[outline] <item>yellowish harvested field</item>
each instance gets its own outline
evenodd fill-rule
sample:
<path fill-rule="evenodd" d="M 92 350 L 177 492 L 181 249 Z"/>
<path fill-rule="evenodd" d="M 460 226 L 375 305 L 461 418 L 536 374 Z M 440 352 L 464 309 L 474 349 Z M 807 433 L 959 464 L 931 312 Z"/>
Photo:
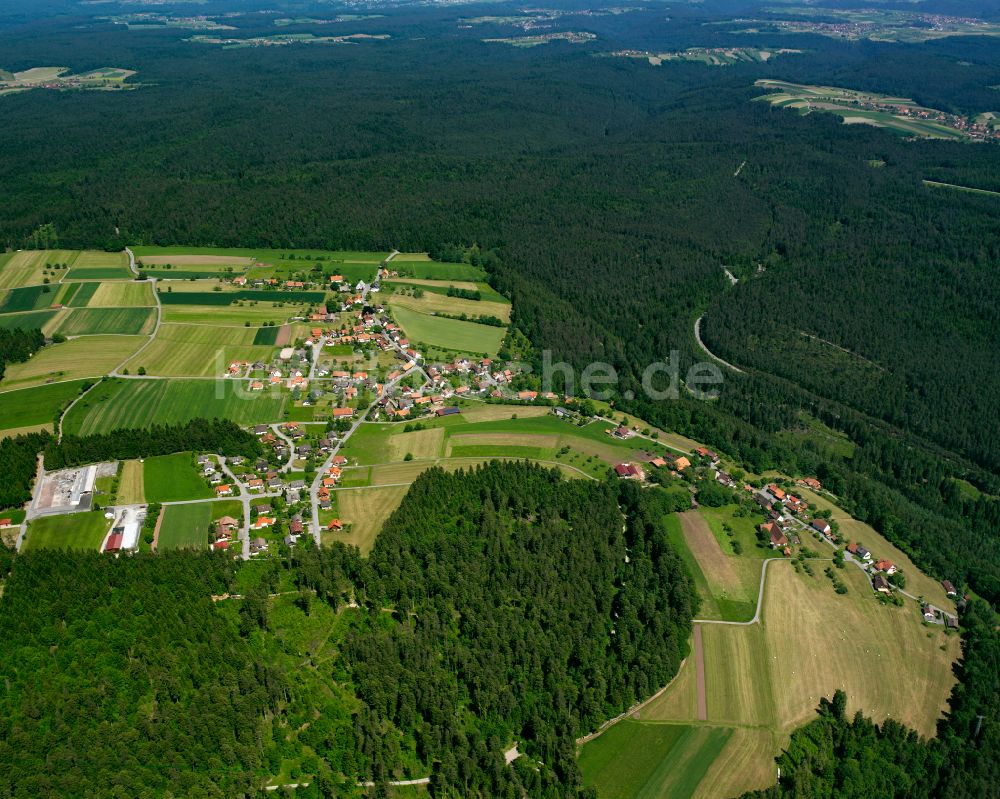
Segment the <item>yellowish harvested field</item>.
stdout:
<path fill-rule="evenodd" d="M 43 325 L 41 329 L 46 336 L 51 336 L 61 325 L 72 312 L 70 308 L 63 308 L 56 311 L 54 315 Z"/>
<path fill-rule="evenodd" d="M 909 600 L 900 608 L 881 605 L 875 598 L 863 573 L 853 566 L 839 572 L 849 588 L 848 595 L 836 595 L 821 571 L 813 578 L 796 575 L 789 564 L 777 563 L 769 567 L 765 604 L 765 628 L 778 721 L 786 729 L 808 721 L 821 696 L 830 696 L 839 687 L 847 693 L 850 714 L 858 710 L 880 722 L 890 716 L 930 737 L 955 681 L 950 667 L 959 654 L 959 637 L 946 635 L 940 627 L 923 628 L 917 606 Z"/>
<path fill-rule="evenodd" d="M 27 362 L 8 365 L 0 390 L 38 385 L 48 382 L 103 376 L 148 340 L 145 336 L 96 335 L 82 337 L 44 348 Z"/>
<path fill-rule="evenodd" d="M 408 489 L 407 485 L 396 487 L 352 489 L 337 492 L 338 505 L 341 520 L 352 525 L 348 533 L 324 532 L 324 541 L 338 541 L 357 546 L 365 556 L 370 552 L 375 540 L 384 522 L 401 503 Z"/>
<path fill-rule="evenodd" d="M 249 266 L 254 263 L 253 259 L 246 257 L 214 255 L 173 255 L 145 256 L 140 259 L 144 265 L 158 266 L 169 264 L 175 266 L 206 265 L 221 266 Z"/>
<path fill-rule="evenodd" d="M 441 456 L 445 433 L 445 428 L 434 428 L 426 430 L 395 434 L 389 438 L 390 454 L 391 460 L 400 461 L 408 454 L 412 454 L 413 458 L 418 459 L 436 458 Z"/>
<path fill-rule="evenodd" d="M 137 460 L 129 460 L 124 462 L 119 482 L 118 494 L 116 500 L 116 504 L 140 504 L 145 502 L 143 464 Z"/>
<path fill-rule="evenodd" d="M 463 408 L 460 415 L 470 422 L 482 422 L 509 419 L 515 415 L 520 419 L 525 418 L 532 418 L 547 415 L 552 410 L 547 407 L 537 406 L 502 405 L 492 404 L 482 404 L 482 405 L 470 408 Z"/>
<path fill-rule="evenodd" d="M 411 483 L 424 471 L 437 464 L 435 460 L 426 460 L 386 464 L 372 467 L 371 485 L 389 485 L 401 483 Z"/>
<path fill-rule="evenodd" d="M 469 433 L 465 434 L 451 435 L 448 440 L 448 454 L 454 447 L 475 446 L 518 446 L 548 448 L 555 448 L 558 444 L 559 436 L 552 434 L 511 433 Z"/>
<path fill-rule="evenodd" d="M 746 791 L 762 789 L 774 784 L 776 775 L 773 757 L 787 744 L 787 737 L 767 729 L 739 728 L 734 729 L 733 734 L 723 750 L 715 760 L 693 794 L 693 799 L 714 799 L 737 796 Z"/>
<path fill-rule="evenodd" d="M 718 596 L 737 596 L 741 599 L 744 593 L 739 573 L 730 558 L 724 553 L 704 517 L 696 511 L 692 510 L 679 514 L 685 541 L 701 568 L 713 590 Z"/>
<path fill-rule="evenodd" d="M 940 582 L 920 572 L 907 555 L 866 524 L 853 518 L 827 498 L 808 489 L 797 487 L 798 491 L 804 499 L 822 509 L 831 509 L 833 518 L 838 522 L 841 534 L 848 541 L 860 542 L 866 546 L 876 558 L 887 558 L 906 574 L 907 584 L 906 589 L 909 593 L 923 597 L 936 606 L 954 613 L 954 601 L 948 598 Z"/>
<path fill-rule="evenodd" d="M 392 295 L 390 299 L 390 305 L 403 307 L 427 314 L 443 313 L 453 315 L 465 314 L 470 317 L 481 316 L 494 316 L 509 323 L 511 307 L 509 304 L 496 302 L 468 300 L 426 291 L 421 298 L 397 294 Z"/>
<path fill-rule="evenodd" d="M 426 261 L 430 261 L 431 259 L 428 253 L 423 252 L 421 253 L 400 253 L 393 259 L 405 263 L 405 262 Z M 391 261 L 390 263 L 390 269 L 391 267 Z"/>
<path fill-rule="evenodd" d="M 101 284 L 87 304 L 87 307 L 142 307 L 156 305 L 150 282 L 131 282 L 106 282 Z"/>
<path fill-rule="evenodd" d="M 738 725 L 771 726 L 775 724 L 774 695 L 769 676 L 769 669 L 763 631 L 759 625 L 739 626 L 701 624 L 707 687 L 712 686 L 707 696 L 709 721 Z M 747 675 L 754 675 L 753 679 L 747 679 Z"/>
<path fill-rule="evenodd" d="M 126 268 L 128 264 L 128 259 L 124 251 L 118 252 L 90 251 L 83 251 L 78 254 L 73 266 L 77 268 L 100 268 L 115 267 Z"/>

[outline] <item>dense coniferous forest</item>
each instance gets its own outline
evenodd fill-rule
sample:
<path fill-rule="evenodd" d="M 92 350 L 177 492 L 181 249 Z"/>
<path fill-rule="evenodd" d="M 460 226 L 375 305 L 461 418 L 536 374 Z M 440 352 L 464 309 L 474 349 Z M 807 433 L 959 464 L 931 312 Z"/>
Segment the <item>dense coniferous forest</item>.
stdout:
<path fill-rule="evenodd" d="M 237 631 L 219 622 L 209 595 L 224 591 L 233 567 L 231 560 L 205 555 L 140 556 L 121 562 L 101 555 L 44 551 L 18 557 L 0 603 L 0 681 L 0 794 L 10 797 L 129 796 L 233 796 L 256 788 L 262 763 L 261 736 L 282 696 L 281 683 L 264 662 L 254 661 Z"/>
<path fill-rule="evenodd" d="M 38 465 L 38 455 L 51 439 L 51 435 L 44 431 L 39 433 L 24 434 L 0 440 L 0 472 L 5 477 L 0 483 L 0 507 L 16 507 L 31 500 L 31 491 Z"/>

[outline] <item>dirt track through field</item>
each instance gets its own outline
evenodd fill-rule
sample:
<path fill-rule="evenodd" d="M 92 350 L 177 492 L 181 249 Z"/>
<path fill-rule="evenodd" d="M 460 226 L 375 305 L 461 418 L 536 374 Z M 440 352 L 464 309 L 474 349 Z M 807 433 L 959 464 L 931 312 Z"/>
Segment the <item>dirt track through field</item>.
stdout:
<path fill-rule="evenodd" d="M 161 527 L 165 512 L 165 508 L 161 507 L 154 530 L 153 543 L 152 541 L 151 547 L 153 552 L 157 552 L 158 541 Z"/>
<path fill-rule="evenodd" d="M 289 324 L 282 324 L 279 328 L 275 342 L 275 346 L 282 347 L 288 346 L 291 342 L 292 338 L 292 326 Z"/>
<path fill-rule="evenodd" d="M 695 663 L 696 669 L 697 711 L 698 720 L 702 721 L 706 721 L 708 717 L 707 702 L 705 679 L 705 668 L 702 641 L 702 633 L 701 626 L 696 624 L 693 629 Z"/>

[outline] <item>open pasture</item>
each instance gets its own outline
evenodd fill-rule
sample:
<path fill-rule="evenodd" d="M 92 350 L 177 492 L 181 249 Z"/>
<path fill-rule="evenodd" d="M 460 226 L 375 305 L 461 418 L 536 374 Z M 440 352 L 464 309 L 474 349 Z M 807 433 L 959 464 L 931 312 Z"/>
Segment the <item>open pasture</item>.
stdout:
<path fill-rule="evenodd" d="M 179 305 L 163 305 L 162 316 L 164 322 L 181 324 L 245 326 L 248 321 L 251 327 L 258 328 L 267 323 L 274 323 L 276 328 L 292 316 L 301 316 L 308 306 L 300 304 L 296 305 L 268 302 L 256 302 L 252 303 L 241 303 L 223 306 Z"/>
<path fill-rule="evenodd" d="M 148 502 L 164 502 L 211 498 L 215 496 L 215 492 L 202 477 L 191 452 L 183 452 L 170 455 L 156 456 L 145 459 L 143 465 L 144 494 Z"/>
<path fill-rule="evenodd" d="M 52 423 L 60 411 L 79 394 L 86 380 L 56 383 L 30 388 L 4 392 L 0 393 L 0 429 L 10 429 Z"/>
<path fill-rule="evenodd" d="M 559 436 L 552 434 L 522 433 L 463 433 L 451 433 L 448 438 L 446 455 L 450 455 L 456 448 L 467 448 L 480 446 L 487 447 L 529 447 L 544 451 L 553 455 L 559 441 Z"/>
<path fill-rule="evenodd" d="M 197 418 L 226 418 L 243 425 L 249 425 L 282 419 L 288 395 L 272 390 L 256 393 L 244 391 L 246 384 L 235 381 L 110 379 L 97 386 L 74 406 L 64 421 L 64 429 L 68 432 L 83 435 L 106 432 L 117 428 L 142 428 L 157 424 L 178 424 Z"/>
<path fill-rule="evenodd" d="M 725 553 L 702 515 L 696 509 L 679 514 L 680 521 L 685 543 L 697 561 L 708 582 L 709 588 L 713 596 L 746 598 L 738 570 L 731 556 Z"/>
<path fill-rule="evenodd" d="M 419 431 L 396 433 L 389 438 L 390 460 L 401 461 L 408 453 L 417 459 L 435 458 L 441 456 L 445 438 L 445 428 L 432 428 Z"/>
<path fill-rule="evenodd" d="M 0 391 L 63 380 L 74 380 L 86 377 L 100 377 L 116 367 L 121 361 L 147 341 L 143 336 L 130 336 L 104 335 L 73 339 L 66 342 L 45 347 L 27 362 L 8 365 L 4 379 L 0 383 Z"/>
<path fill-rule="evenodd" d="M 791 730 L 812 718 L 821 697 L 830 697 L 838 687 L 848 695 L 848 713 L 860 710 L 879 722 L 890 715 L 925 735 L 933 734 L 937 717 L 944 708 L 954 680 L 951 667 L 959 653 L 958 636 L 947 636 L 942 629 L 924 627 L 914 602 L 907 602 L 900 608 L 879 604 L 861 570 L 849 565 L 838 573 L 848 586 L 848 594 L 838 596 L 820 568 L 813 576 L 795 572 L 790 561 L 769 565 L 761 625 L 701 624 L 708 723 L 746 730 L 747 747 L 723 749 L 722 760 L 713 765 L 696 795 L 708 797 L 737 795 L 771 781 L 774 758 Z M 695 658 L 689 656 L 669 688 L 639 713 L 643 721 L 695 722 L 697 718 Z M 725 763 L 739 763 L 739 772 L 724 768 Z"/>
<path fill-rule="evenodd" d="M 148 255 L 141 258 L 143 268 L 157 268 L 178 266 L 185 267 L 195 266 L 206 271 L 225 271 L 225 267 L 233 267 L 235 272 L 252 266 L 255 260 L 251 257 L 226 255 L 198 254 L 188 254 L 184 255 Z"/>
<path fill-rule="evenodd" d="M 49 309 L 61 305 L 71 304 L 81 284 L 75 283 L 39 285 L 18 288 L 0 292 L 0 313 L 5 314 Z"/>
<path fill-rule="evenodd" d="M 151 308 L 131 307 L 109 308 L 84 308 L 74 309 L 63 314 L 51 331 L 68 337 L 74 336 L 108 334 L 133 335 L 148 335 L 155 324 L 155 311 Z"/>
<path fill-rule="evenodd" d="M 253 328 L 178 324 L 162 324 L 152 342 L 147 348 L 126 365 L 133 373 L 142 366 L 151 375 L 204 377 L 223 376 L 232 360 L 243 360 L 252 361 L 269 358 L 273 348 L 252 344 L 257 331 Z"/>
<path fill-rule="evenodd" d="M 507 329 L 464 321 L 432 316 L 403 307 L 394 305 L 393 312 L 396 321 L 405 332 L 411 341 L 450 350 L 478 355 L 493 356 L 498 352 Z"/>
<path fill-rule="evenodd" d="M 850 591 L 845 596 L 836 595 L 824 575 L 818 571 L 815 578 L 795 574 L 789 564 L 771 564 L 765 594 L 765 637 L 771 665 L 771 682 L 775 686 L 776 718 L 785 729 L 807 722 L 821 696 L 830 696 L 837 687 L 847 692 L 849 714 L 859 710 L 879 722 L 890 716 L 928 736 L 933 735 L 937 719 L 944 708 L 955 679 L 950 667 L 960 653 L 958 636 L 948 636 L 939 628 L 923 628 L 916 604 L 908 601 L 901 607 L 884 606 L 877 601 L 863 573 L 852 565 L 839 572 Z"/>
<path fill-rule="evenodd" d="M 323 532 L 324 541 L 338 541 L 359 547 L 363 556 L 369 553 L 384 522 L 399 506 L 409 488 L 407 485 L 381 488 L 362 488 L 337 491 L 337 497 L 341 521 L 352 525 L 347 533 Z"/>
<path fill-rule="evenodd" d="M 111 524 L 100 511 L 43 517 L 30 521 L 22 547 L 22 552 L 37 549 L 57 549 L 99 551 L 105 537 L 109 531 Z"/>

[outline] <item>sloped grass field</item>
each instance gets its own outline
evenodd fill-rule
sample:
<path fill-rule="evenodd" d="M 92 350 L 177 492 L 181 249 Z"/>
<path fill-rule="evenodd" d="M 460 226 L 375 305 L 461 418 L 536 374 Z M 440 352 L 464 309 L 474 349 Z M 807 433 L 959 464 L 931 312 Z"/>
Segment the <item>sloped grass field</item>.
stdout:
<path fill-rule="evenodd" d="M 111 308 L 88 308 L 73 309 L 59 320 L 52 332 L 67 336 L 107 334 L 133 335 L 148 334 L 153 327 L 155 312 L 152 308 L 131 307 Z"/>
<path fill-rule="evenodd" d="M 142 428 L 157 424 L 177 424 L 196 418 L 227 418 L 243 426 L 281 420 L 289 396 L 278 392 L 249 393 L 244 391 L 245 383 L 221 380 L 216 381 L 172 379 L 168 380 L 137 380 L 108 379 L 94 389 L 71 409 L 63 424 L 67 432 L 83 435 L 106 432 L 118 428 Z"/>
<path fill-rule="evenodd" d="M 493 356 L 497 353 L 506 333 L 506 328 L 497 327 L 441 317 L 432 316 L 397 305 L 393 305 L 393 314 L 396 321 L 412 342 L 429 345 L 445 349 L 479 355 Z"/>
<path fill-rule="evenodd" d="M 0 255 L 0 289 L 5 289 L 42 283 L 44 278 L 44 270 L 54 264 L 67 264 L 71 266 L 78 260 L 80 253 L 68 250 L 54 250 L 36 251 L 28 250 L 19 252 Z"/>
<path fill-rule="evenodd" d="M 93 308 L 100 307 L 139 307 L 152 306 L 156 305 L 151 283 L 143 281 L 134 281 L 122 283 L 101 283 L 89 295 L 86 305 Z"/>
<path fill-rule="evenodd" d="M 899 608 L 879 604 L 862 572 L 850 564 L 838 574 L 848 586 L 848 594 L 838 595 L 817 561 L 813 576 L 795 572 L 790 561 L 769 564 L 761 624 L 743 626 L 702 623 L 707 722 L 697 722 L 697 683 L 695 657 L 689 656 L 666 691 L 638 714 L 643 722 L 665 721 L 714 728 L 733 728 L 733 740 L 722 748 L 711 747 L 710 767 L 703 771 L 693 795 L 701 799 L 736 795 L 774 782 L 773 760 L 792 729 L 812 718 L 821 697 L 830 697 L 838 687 L 847 693 L 849 714 L 859 710 L 879 722 L 890 715 L 924 735 L 933 735 L 938 714 L 944 709 L 954 680 L 952 665 L 959 655 L 959 639 L 937 628 L 923 626 L 916 604 L 908 600 Z M 687 549 L 678 525 L 672 526 L 670 538 L 684 557 Z M 668 796 L 683 795 L 673 786 L 669 792 L 630 795 Z M 697 589 L 703 594 L 707 579 L 695 575 Z M 583 750 L 607 737 L 611 729 Z M 635 746 L 641 746 L 641 737 L 636 733 Z"/>
<path fill-rule="evenodd" d="M 61 410 L 78 395 L 88 381 L 81 380 L 53 384 L 5 392 L 0 392 L 0 429 L 19 428 L 53 422 Z"/>
<path fill-rule="evenodd" d="M 395 486 L 380 488 L 368 488 L 336 491 L 340 517 L 342 521 L 351 525 L 347 533 L 323 532 L 323 542 L 338 541 L 359 547 L 363 556 L 369 553 L 384 522 L 400 505 L 408 490 L 409 486 Z"/>
<path fill-rule="evenodd" d="M 148 502 L 164 502 L 211 498 L 215 496 L 215 492 L 202 477 L 195 463 L 193 453 L 183 452 L 169 455 L 146 458 L 143 465 L 144 477 L 144 494 Z"/>
<path fill-rule="evenodd" d="M 492 316 L 500 319 L 506 323 L 510 321 L 511 305 L 505 302 L 478 301 L 454 297 L 425 290 L 422 297 L 416 297 L 397 293 L 392 295 L 390 303 L 393 307 L 404 307 L 421 313 L 430 314 L 441 313 L 459 316 L 463 314 L 471 318 L 478 316 Z"/>
<path fill-rule="evenodd" d="M 114 501 L 118 504 L 139 504 L 145 502 L 144 483 L 144 464 L 138 460 L 127 460 L 122 465 L 117 496 Z"/>
<path fill-rule="evenodd" d="M 162 324 L 151 344 L 135 359 L 126 365 L 133 373 L 143 366 L 150 375 L 205 377 L 223 375 L 232 360 L 247 360 L 268 359 L 272 348 L 252 344 L 257 331 L 252 328 L 229 327 L 205 325 Z"/>
<path fill-rule="evenodd" d="M 17 328 L 24 329 L 44 328 L 48 324 L 56 317 L 59 312 L 54 310 L 46 310 L 21 313 L 0 313 L 0 328 L 9 329 L 13 329 Z"/>
<path fill-rule="evenodd" d="M 100 377 L 114 368 L 126 357 L 147 341 L 145 336 L 87 336 L 44 348 L 27 362 L 8 365 L 4 379 L 0 384 L 0 391 L 12 388 L 30 386 L 58 380 L 73 380 L 86 377 Z"/>

